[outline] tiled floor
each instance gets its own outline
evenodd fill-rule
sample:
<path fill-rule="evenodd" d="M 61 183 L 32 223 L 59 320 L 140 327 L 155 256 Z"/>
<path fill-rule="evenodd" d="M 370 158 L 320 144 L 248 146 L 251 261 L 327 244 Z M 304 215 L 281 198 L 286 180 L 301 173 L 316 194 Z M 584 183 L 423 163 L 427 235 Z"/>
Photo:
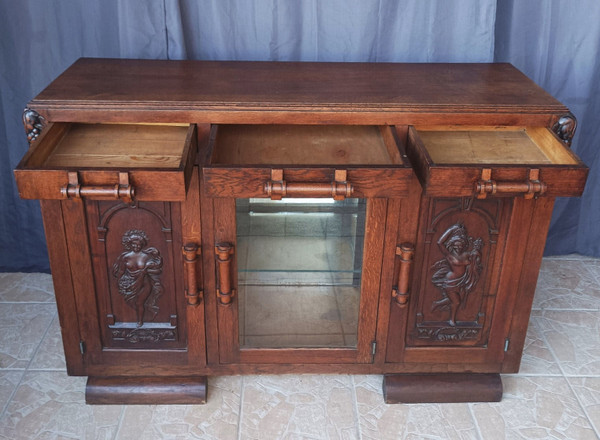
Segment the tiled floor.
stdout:
<path fill-rule="evenodd" d="M 505 392 L 501 403 L 386 405 L 381 398 L 381 376 L 313 375 L 209 377 L 209 403 L 199 406 L 85 406 L 84 399 L 85 378 L 66 377 L 50 276 L 41 274 L 0 274 L 0 438 L 6 439 L 248 439 L 599 439 L 600 427 L 600 260 L 569 256 L 544 259 L 520 374 L 503 376 Z"/>

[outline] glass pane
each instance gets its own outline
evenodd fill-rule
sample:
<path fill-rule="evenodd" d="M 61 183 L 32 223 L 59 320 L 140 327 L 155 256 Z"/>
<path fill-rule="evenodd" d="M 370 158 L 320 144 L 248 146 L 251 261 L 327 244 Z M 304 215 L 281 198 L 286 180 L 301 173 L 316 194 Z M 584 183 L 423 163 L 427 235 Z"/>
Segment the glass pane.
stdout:
<path fill-rule="evenodd" d="M 357 339 L 366 203 L 365 199 L 348 199 L 340 202 L 329 199 L 287 199 L 276 201 L 265 199 L 236 199 L 239 317 L 240 325 L 239 332 L 241 348 L 356 347 Z"/>

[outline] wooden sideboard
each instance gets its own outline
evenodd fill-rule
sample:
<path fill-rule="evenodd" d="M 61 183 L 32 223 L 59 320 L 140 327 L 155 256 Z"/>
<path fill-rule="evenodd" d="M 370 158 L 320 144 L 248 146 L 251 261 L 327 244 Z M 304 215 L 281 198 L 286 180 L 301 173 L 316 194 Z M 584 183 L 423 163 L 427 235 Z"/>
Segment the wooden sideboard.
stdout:
<path fill-rule="evenodd" d="M 589 170 L 569 149 L 577 121 L 567 109 L 509 64 L 278 63 L 80 59 L 30 102 L 23 117 L 30 148 L 15 171 L 21 198 L 40 199 L 69 375 L 89 375 L 86 396 L 88 403 L 200 403 L 206 400 L 206 378 L 213 375 L 279 373 L 327 373 L 384 374 L 384 394 L 387 403 L 482 401 L 500 400 L 502 393 L 500 373 L 517 373 L 555 196 L 581 196 Z"/>

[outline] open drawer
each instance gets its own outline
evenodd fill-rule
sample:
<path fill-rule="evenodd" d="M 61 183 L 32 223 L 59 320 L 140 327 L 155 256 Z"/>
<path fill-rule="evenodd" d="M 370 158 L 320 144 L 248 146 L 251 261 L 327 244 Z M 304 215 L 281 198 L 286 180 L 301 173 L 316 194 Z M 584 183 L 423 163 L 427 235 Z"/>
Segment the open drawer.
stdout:
<path fill-rule="evenodd" d="M 412 171 L 404 156 L 400 152 L 393 127 L 387 126 L 287 125 L 213 125 L 203 175 L 205 191 L 212 197 L 269 197 L 276 200 L 285 197 L 332 197 L 337 200 L 349 197 L 401 197 L 407 194 L 409 181 Z"/>
<path fill-rule="evenodd" d="M 49 125 L 23 158 L 15 171 L 20 197 L 28 199 L 58 199 L 75 198 L 137 200 L 184 201 L 197 152 L 197 143 L 194 125 L 89 124 L 71 123 L 55 123 Z"/>
<path fill-rule="evenodd" d="M 572 151 L 549 130 L 543 127 L 424 127 L 409 127 L 407 152 L 426 194 L 433 196 L 475 196 L 482 199 L 491 196 L 521 196 L 528 198 L 543 196 L 578 196 L 582 194 L 587 176 L 588 169 Z"/>

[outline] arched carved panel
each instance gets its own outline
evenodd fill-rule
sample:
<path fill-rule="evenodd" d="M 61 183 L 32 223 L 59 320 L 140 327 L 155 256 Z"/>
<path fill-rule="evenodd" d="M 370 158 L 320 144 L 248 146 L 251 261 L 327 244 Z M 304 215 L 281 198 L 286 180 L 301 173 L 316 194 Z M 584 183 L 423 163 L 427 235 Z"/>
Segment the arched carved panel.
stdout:
<path fill-rule="evenodd" d="M 103 331 L 103 346 L 114 348 L 174 348 L 184 346 L 184 331 L 180 328 L 183 323 L 178 317 L 183 316 L 181 300 L 177 293 L 182 291 L 180 284 L 182 268 L 181 253 L 176 251 L 180 238 L 174 236 L 173 224 L 178 222 L 178 205 L 164 202 L 142 202 L 129 204 L 120 202 L 86 202 L 92 250 L 96 268 L 95 280 L 99 317 Z"/>
<path fill-rule="evenodd" d="M 420 227 L 422 238 L 417 251 L 421 257 L 414 288 L 417 295 L 410 312 L 410 320 L 407 335 L 407 346 L 482 346 L 486 344 L 494 304 L 497 281 L 495 262 L 502 250 L 497 247 L 499 232 L 503 230 L 502 219 L 511 202 L 503 199 L 477 200 L 469 198 L 450 199 L 438 198 L 429 201 L 427 214 Z"/>

